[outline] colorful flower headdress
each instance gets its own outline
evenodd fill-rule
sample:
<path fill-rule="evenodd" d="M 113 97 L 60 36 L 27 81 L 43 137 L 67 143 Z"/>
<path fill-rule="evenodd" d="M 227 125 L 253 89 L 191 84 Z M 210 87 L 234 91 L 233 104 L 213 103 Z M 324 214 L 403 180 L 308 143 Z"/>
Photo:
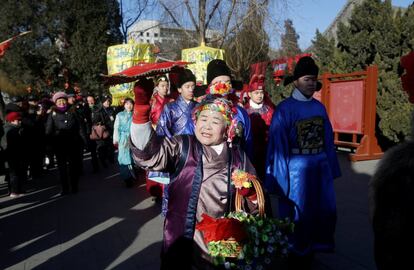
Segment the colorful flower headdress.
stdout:
<path fill-rule="evenodd" d="M 235 130 L 237 125 L 237 120 L 234 118 L 237 113 L 237 109 L 232 102 L 224 98 L 211 95 L 207 95 L 195 108 L 193 111 L 193 118 L 194 124 L 202 111 L 207 110 L 215 111 L 221 113 L 226 122 L 227 126 L 227 142 L 231 142 L 236 133 L 235 134 Z"/>
<path fill-rule="evenodd" d="M 206 94 L 211 94 L 225 96 L 225 95 L 233 93 L 234 90 L 233 90 L 231 82 L 217 82 L 217 83 L 209 85 L 206 92 L 208 93 Z"/>

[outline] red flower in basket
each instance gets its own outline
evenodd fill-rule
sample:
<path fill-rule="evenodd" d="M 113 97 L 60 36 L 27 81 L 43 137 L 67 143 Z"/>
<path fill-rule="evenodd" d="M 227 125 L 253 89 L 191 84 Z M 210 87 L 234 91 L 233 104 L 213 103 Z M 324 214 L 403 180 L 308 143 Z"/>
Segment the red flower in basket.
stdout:
<path fill-rule="evenodd" d="M 204 237 L 204 241 L 207 243 L 214 241 L 233 239 L 237 242 L 240 242 L 247 238 L 247 234 L 244 229 L 243 224 L 239 220 L 232 218 L 220 218 L 216 219 L 206 214 L 202 214 L 202 221 L 196 225 L 196 229 L 202 232 Z"/>

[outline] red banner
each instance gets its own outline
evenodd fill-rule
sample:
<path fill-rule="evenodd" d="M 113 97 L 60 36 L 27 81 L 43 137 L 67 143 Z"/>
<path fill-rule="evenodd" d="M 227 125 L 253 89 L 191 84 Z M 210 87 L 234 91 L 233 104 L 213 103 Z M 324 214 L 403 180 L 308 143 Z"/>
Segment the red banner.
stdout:
<path fill-rule="evenodd" d="M 332 82 L 330 86 L 330 108 L 329 117 L 335 132 L 363 134 L 362 126 L 363 120 L 364 86 L 364 80 L 358 80 L 356 81 L 348 81 Z"/>
<path fill-rule="evenodd" d="M 12 41 L 18 37 L 21 36 L 25 35 L 31 32 L 32 31 L 25 31 L 27 32 L 23 32 L 15 36 L 0 43 L 0 58 L 4 56 L 5 52 L 10 46 Z"/>

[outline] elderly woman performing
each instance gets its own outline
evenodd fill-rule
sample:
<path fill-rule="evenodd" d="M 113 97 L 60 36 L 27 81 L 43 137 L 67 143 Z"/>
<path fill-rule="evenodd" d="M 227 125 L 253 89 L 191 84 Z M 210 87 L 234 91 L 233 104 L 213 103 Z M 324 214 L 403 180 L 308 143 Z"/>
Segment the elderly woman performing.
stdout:
<path fill-rule="evenodd" d="M 235 109 L 231 103 L 225 99 L 212 96 L 207 97 L 193 110 L 193 118 L 195 122 L 195 136 L 187 135 L 176 136 L 169 138 L 158 139 L 152 128 L 149 119 L 149 101 L 153 87 L 151 80 L 141 79 L 135 86 L 135 102 L 131 135 L 133 157 L 136 163 L 146 169 L 169 172 L 171 177 L 168 209 L 164 226 L 164 242 L 162 254 L 162 269 L 216 269 L 212 263 L 201 232 L 195 229 L 196 224 L 202 220 L 202 213 L 217 219 L 230 211 L 234 203 L 235 189 L 230 183 L 231 172 L 235 169 L 240 169 L 255 174 L 255 170 L 244 152 L 237 147 L 231 147 L 231 141 L 233 137 L 236 120 L 234 119 Z M 255 195 L 246 198 L 245 204 L 250 212 L 256 209 Z"/>

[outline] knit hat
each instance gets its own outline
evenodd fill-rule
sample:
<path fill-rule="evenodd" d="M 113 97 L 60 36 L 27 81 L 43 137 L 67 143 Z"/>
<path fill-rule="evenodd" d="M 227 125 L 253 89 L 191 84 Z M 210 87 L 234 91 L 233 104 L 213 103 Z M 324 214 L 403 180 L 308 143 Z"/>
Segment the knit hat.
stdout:
<path fill-rule="evenodd" d="M 248 91 L 251 92 L 258 90 L 262 90 L 265 91 L 265 77 L 262 75 L 260 75 L 254 74 L 251 79 L 249 85 Z"/>
<path fill-rule="evenodd" d="M 207 83 L 209 86 L 213 79 L 219 76 L 225 75 L 231 77 L 231 72 L 229 68 L 225 62 L 223 60 L 219 59 L 215 59 L 211 61 L 210 61 L 208 65 L 207 66 Z"/>
<path fill-rule="evenodd" d="M 188 69 L 183 69 L 179 74 L 178 83 L 176 86 L 178 87 L 176 88 L 181 88 L 183 84 L 187 83 L 192 81 L 192 82 L 196 83 L 196 78 L 192 71 Z"/>
<path fill-rule="evenodd" d="M 316 65 L 314 60 L 309 56 L 305 56 L 305 57 L 300 58 L 295 67 L 293 76 L 289 76 L 285 78 L 284 83 L 285 86 L 302 77 L 308 75 L 318 76 L 319 70 L 318 66 Z"/>
<path fill-rule="evenodd" d="M 16 120 L 21 120 L 21 114 L 18 112 L 10 112 L 6 115 L 5 120 L 8 122 L 12 122 Z"/>
<path fill-rule="evenodd" d="M 61 91 L 59 92 L 57 92 L 53 95 L 52 100 L 55 104 L 57 100 L 63 98 L 67 100 L 68 97 L 66 93 Z"/>

